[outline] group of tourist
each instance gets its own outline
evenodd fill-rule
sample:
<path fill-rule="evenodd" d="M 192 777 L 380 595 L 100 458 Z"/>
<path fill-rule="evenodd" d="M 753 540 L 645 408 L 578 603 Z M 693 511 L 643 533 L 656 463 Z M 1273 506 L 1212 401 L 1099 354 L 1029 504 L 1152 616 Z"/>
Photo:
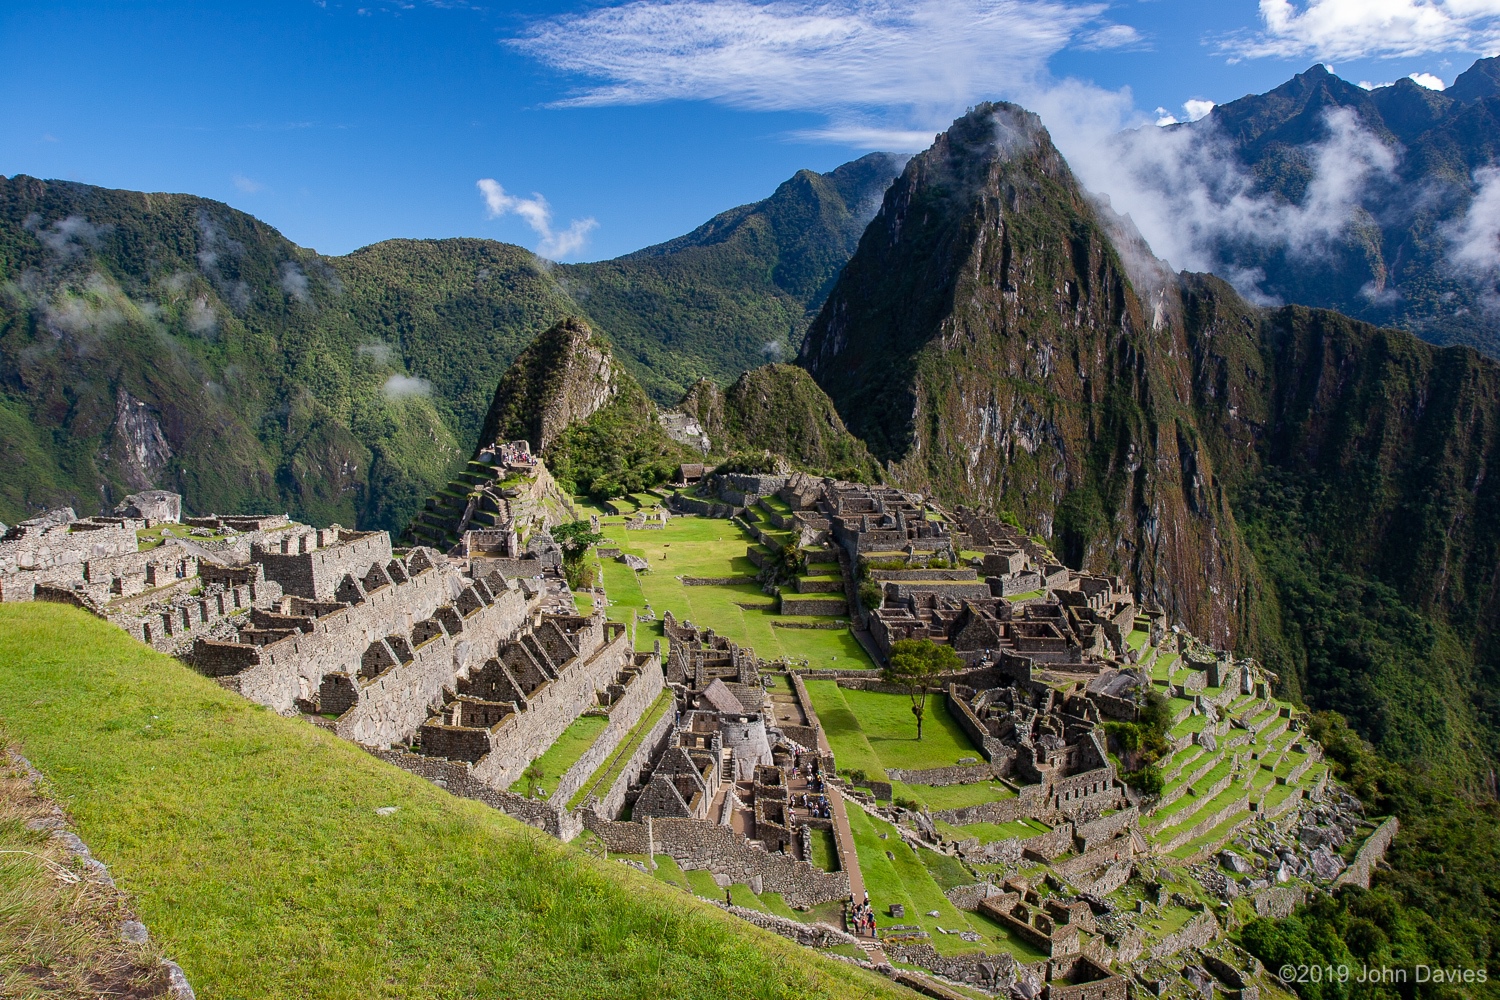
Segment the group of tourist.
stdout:
<path fill-rule="evenodd" d="M 854 931 L 857 936 L 876 937 L 876 918 L 869 902 L 869 894 L 865 891 L 863 902 L 855 903 L 853 896 L 850 897 L 850 919 L 853 925 Z"/>
<path fill-rule="evenodd" d="M 807 810 L 810 817 L 832 819 L 831 809 L 823 796 L 804 793 L 800 798 L 800 803 L 797 796 L 793 796 L 793 806 L 799 805 Z"/>

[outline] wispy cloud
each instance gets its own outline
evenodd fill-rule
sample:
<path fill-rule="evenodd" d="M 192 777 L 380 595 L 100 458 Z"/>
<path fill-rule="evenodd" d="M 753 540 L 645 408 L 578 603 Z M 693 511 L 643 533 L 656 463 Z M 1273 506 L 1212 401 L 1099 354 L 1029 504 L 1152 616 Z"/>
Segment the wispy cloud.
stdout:
<path fill-rule="evenodd" d="M 1289 58 L 1308 56 L 1332 61 L 1376 57 L 1405 57 L 1456 50 L 1492 54 L 1500 49 L 1500 0 L 1259 0 L 1260 31 L 1235 34 L 1222 40 L 1218 50 L 1233 62 L 1246 58 L 1268 57 Z"/>
<path fill-rule="evenodd" d="M 431 392 L 431 385 L 429 381 L 421 378 L 398 374 L 393 374 L 386 379 L 381 388 L 382 395 L 388 400 L 393 401 L 422 396 L 429 396 Z"/>
<path fill-rule="evenodd" d="M 516 214 L 542 239 L 535 250 L 540 256 L 552 259 L 560 259 L 578 251 L 586 244 L 589 233 L 597 227 L 597 221 L 591 217 L 573 220 L 566 229 L 560 231 L 553 229 L 551 208 L 545 197 L 538 193 L 526 198 L 510 194 L 494 179 L 486 178 L 478 181 L 477 186 L 485 203 L 488 217 L 497 218 L 509 214 Z"/>
<path fill-rule="evenodd" d="M 1500 275 L 1500 167 L 1483 167 L 1474 173 L 1475 195 L 1463 218 L 1449 225 L 1444 234 L 1449 242 L 1449 257 L 1460 271 L 1484 283 L 1487 288 L 1486 301 L 1491 308 L 1500 307 L 1495 284 Z"/>
<path fill-rule="evenodd" d="M 264 190 L 265 185 L 260 182 L 241 174 L 237 173 L 231 177 L 232 182 L 236 189 L 245 194 L 254 194 Z"/>
<path fill-rule="evenodd" d="M 1364 214 L 1363 202 L 1371 188 L 1389 177 L 1396 164 L 1396 153 L 1365 128 L 1349 109 L 1332 109 L 1323 116 L 1323 136 L 1305 149 L 1310 180 L 1299 203 L 1263 192 L 1235 155 L 1232 143 L 1210 121 L 1189 129 L 1144 129 L 1107 139 L 1093 155 L 1071 158 L 1075 169 L 1087 187 L 1108 193 L 1113 210 L 1128 215 L 1155 253 L 1177 268 L 1218 271 L 1252 301 L 1271 304 L 1261 285 L 1266 275 L 1257 271 L 1225 269 L 1226 251 L 1282 249 L 1290 256 L 1311 263 Z M 1228 260 L 1243 256 L 1229 252 Z"/>
<path fill-rule="evenodd" d="M 586 80 L 561 106 L 629 105 L 674 100 L 706 100 L 748 110 L 820 112 L 828 122 L 801 135 L 859 146 L 877 145 L 904 150 L 921 148 L 966 105 L 987 97 L 1023 98 L 1041 88 L 1049 57 L 1069 46 L 1094 49 L 1142 46 L 1144 39 L 1133 27 L 1104 21 L 1107 4 L 1035 0 L 921 0 L 899 5 L 880 0 L 634 0 L 629 3 L 541 20 L 509 43 L 544 64 Z"/>

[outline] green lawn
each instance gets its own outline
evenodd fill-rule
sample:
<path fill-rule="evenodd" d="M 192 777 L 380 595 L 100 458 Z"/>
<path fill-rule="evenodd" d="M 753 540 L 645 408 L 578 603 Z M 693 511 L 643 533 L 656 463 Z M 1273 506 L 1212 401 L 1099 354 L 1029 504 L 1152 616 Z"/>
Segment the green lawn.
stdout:
<path fill-rule="evenodd" d="M 900 839 L 892 825 L 867 813 L 856 805 L 851 805 L 848 811 L 862 875 L 880 926 L 888 927 L 896 922 L 919 926 L 930 934 L 932 944 L 942 954 L 956 954 L 981 950 L 1007 950 L 1028 963 L 1044 957 L 991 921 L 959 910 L 944 896 L 944 887 L 918 853 Z M 964 942 L 955 934 L 944 934 L 937 930 L 940 926 L 948 930 L 974 930 L 986 939 L 981 943 Z M 888 916 L 888 908 L 893 902 L 905 906 L 906 916 L 899 922 Z M 950 870 L 939 862 L 933 862 L 947 882 L 955 881 Z M 937 911 L 938 917 L 928 917 L 929 911 Z"/>
<path fill-rule="evenodd" d="M 835 755 L 839 769 L 862 768 L 875 778 L 870 763 L 883 775 L 886 768 L 923 769 L 952 766 L 961 758 L 981 756 L 948 711 L 944 694 L 928 696 L 921 741 L 917 740 L 910 699 L 903 695 L 838 688 L 834 681 L 813 680 L 805 683 Z"/>
<path fill-rule="evenodd" d="M 129 895 L 162 951 L 180 962 L 200 996 L 273 998 L 372 997 L 711 997 L 896 996 L 900 991 L 884 981 L 843 965 L 835 967 L 784 940 L 736 921 L 620 864 L 596 860 L 474 801 L 459 799 L 317 728 L 253 705 L 74 607 L 30 603 L 0 605 L 0 727 L 46 776 L 87 844 Z"/>
<path fill-rule="evenodd" d="M 583 715 L 576 719 L 535 762 L 542 772 L 537 784 L 541 790 L 555 789 L 561 777 L 590 748 L 601 733 L 607 728 L 609 721 L 606 716 L 594 715 Z M 525 795 L 531 780 L 523 775 L 511 784 L 510 790 Z"/>
<path fill-rule="evenodd" d="M 611 603 L 607 613 L 612 620 L 627 621 L 649 606 L 659 619 L 666 610 L 754 649 L 763 660 L 806 660 L 810 666 L 866 668 L 873 666 L 863 648 L 848 630 L 779 628 L 776 624 L 826 622 L 827 618 L 779 615 L 776 598 L 762 592 L 758 584 L 684 586 L 677 576 L 708 578 L 753 577 L 758 571 L 745 554 L 751 538 L 730 520 L 675 516 L 663 530 L 627 531 L 622 525 L 604 524 L 605 545 L 647 559 L 651 570 L 637 574 L 616 560 L 601 560 L 602 579 Z M 661 633 L 644 625 L 637 633 L 637 647 L 647 649 Z"/>
<path fill-rule="evenodd" d="M 816 867 L 829 872 L 837 871 L 839 867 L 835 835 L 831 830 L 813 829 L 810 833 L 811 861 Z"/>
<path fill-rule="evenodd" d="M 1007 839 L 1027 839 L 1048 832 L 1050 828 L 1038 821 L 1028 818 L 999 824 L 987 823 L 978 823 L 956 826 L 938 821 L 939 828 L 953 839 L 958 840 L 976 837 L 984 844 Z"/>
<path fill-rule="evenodd" d="M 999 782 L 986 781 L 969 784 L 939 786 L 893 783 L 894 796 L 916 799 L 931 811 L 961 808 L 1013 797 L 1017 794 Z"/>
<path fill-rule="evenodd" d="M 592 793 L 602 797 L 607 792 L 638 748 L 641 742 L 665 712 L 671 710 L 674 702 L 674 695 L 671 688 L 665 688 L 616 748 L 585 781 L 569 802 L 568 809 L 576 808 Z"/>

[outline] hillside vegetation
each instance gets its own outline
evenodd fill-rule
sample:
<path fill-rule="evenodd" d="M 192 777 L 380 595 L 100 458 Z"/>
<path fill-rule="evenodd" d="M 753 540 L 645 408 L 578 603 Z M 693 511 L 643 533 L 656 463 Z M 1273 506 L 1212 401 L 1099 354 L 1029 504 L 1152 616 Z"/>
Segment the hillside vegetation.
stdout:
<path fill-rule="evenodd" d="M 896 987 L 857 969 L 832 964 L 617 863 L 599 861 L 473 802 L 456 798 L 304 722 L 280 718 L 229 693 L 108 625 L 68 606 L 0 605 L 0 727 L 48 777 L 89 848 L 108 865 L 164 953 L 178 961 L 201 996 L 358 997 L 836 997 L 897 995 Z"/>
<path fill-rule="evenodd" d="M 541 261 L 520 247 L 476 239 L 386 241 L 334 259 L 297 246 L 263 223 L 221 203 L 186 195 L 147 194 L 24 177 L 0 178 L 0 521 L 12 522 L 67 503 L 88 514 L 148 485 L 180 491 L 194 513 L 286 510 L 307 521 L 399 530 L 462 462 L 503 372 L 533 337 L 564 316 L 591 317 L 656 404 L 674 404 L 700 377 L 726 382 L 796 344 L 899 162 L 877 153 L 823 175 L 802 171 L 766 200 L 724 213 L 690 235 L 617 261 L 566 266 Z"/>

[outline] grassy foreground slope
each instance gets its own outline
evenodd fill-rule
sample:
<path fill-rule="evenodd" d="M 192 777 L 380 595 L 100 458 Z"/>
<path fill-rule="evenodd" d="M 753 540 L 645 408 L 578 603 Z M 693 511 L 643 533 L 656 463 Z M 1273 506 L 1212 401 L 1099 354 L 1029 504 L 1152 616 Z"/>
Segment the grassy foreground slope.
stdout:
<path fill-rule="evenodd" d="M 458 799 L 305 723 L 281 718 L 235 696 L 80 611 L 59 605 L 0 605 L 0 729 L 46 774 L 86 843 L 107 864 L 164 950 L 183 966 L 201 997 L 622 997 L 645 996 L 847 997 L 903 994 L 876 976 L 830 962 L 713 909 L 622 865 L 595 860 L 474 802 Z"/>

